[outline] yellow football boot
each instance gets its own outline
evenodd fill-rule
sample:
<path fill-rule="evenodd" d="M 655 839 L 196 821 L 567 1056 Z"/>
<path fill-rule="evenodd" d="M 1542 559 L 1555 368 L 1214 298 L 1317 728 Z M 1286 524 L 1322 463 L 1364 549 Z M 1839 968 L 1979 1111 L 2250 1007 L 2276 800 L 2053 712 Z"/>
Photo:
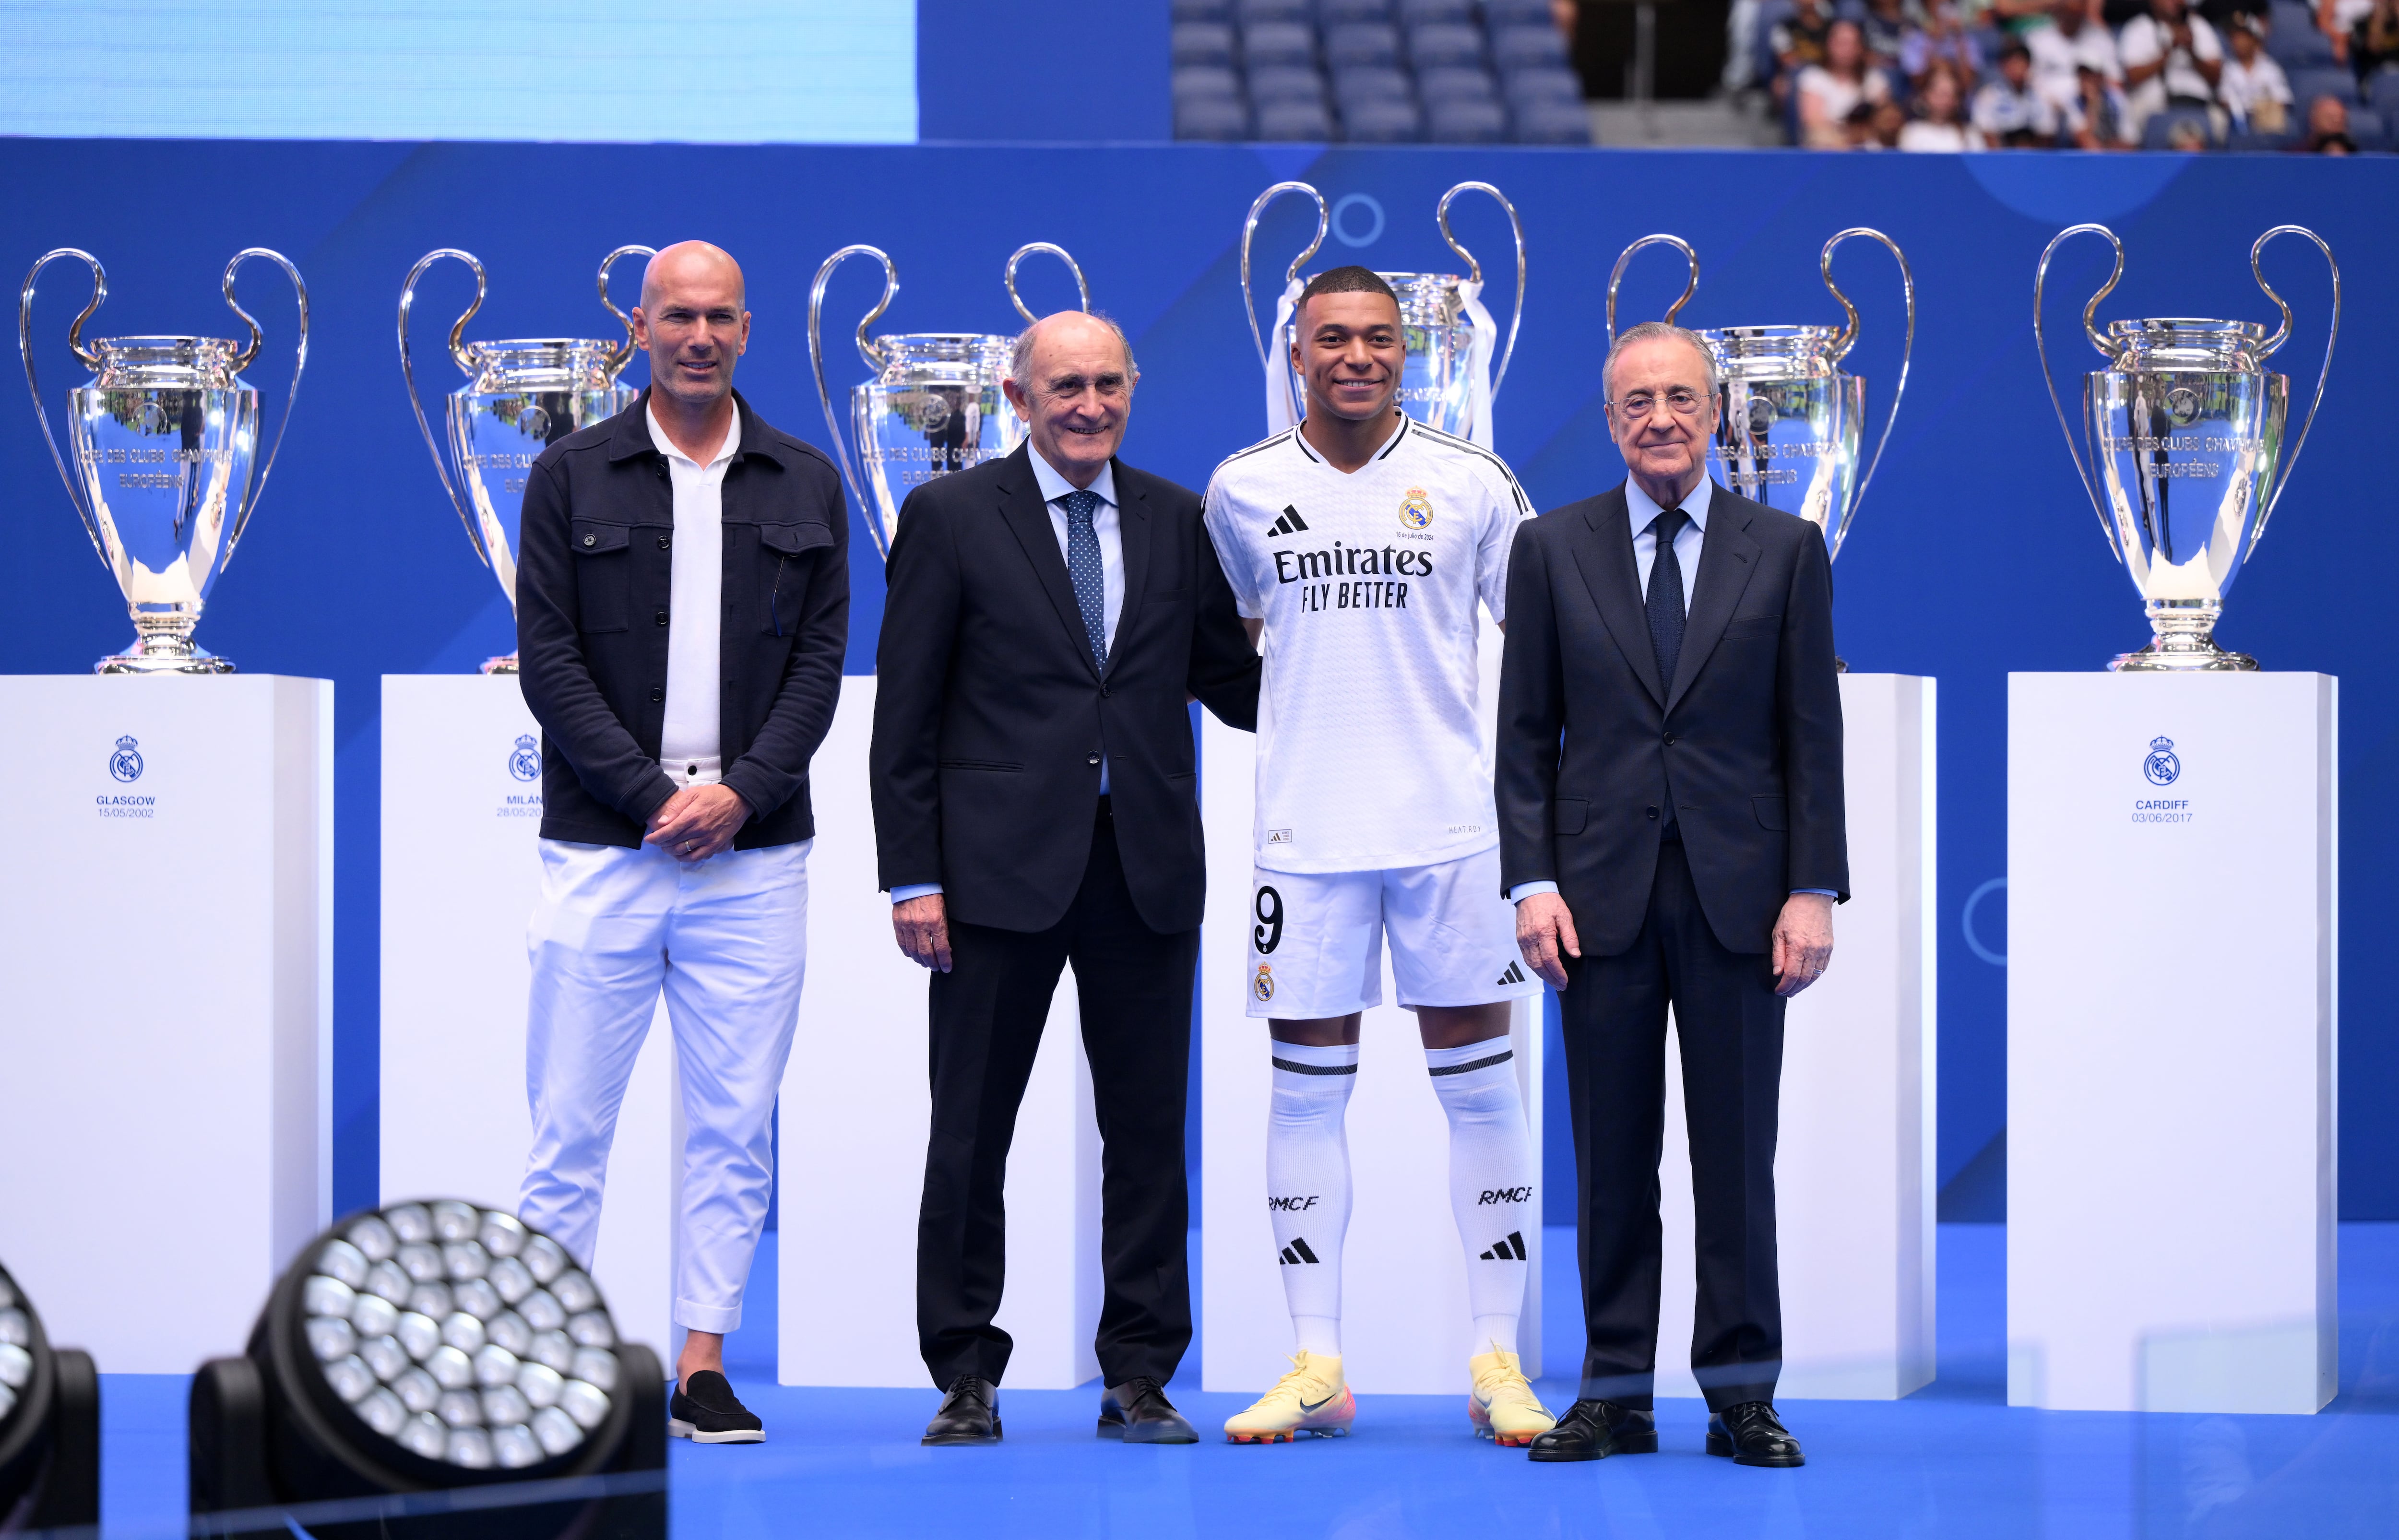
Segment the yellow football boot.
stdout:
<path fill-rule="evenodd" d="M 1528 1446 L 1536 1437 L 1555 1425 L 1555 1420 L 1537 1398 L 1522 1370 L 1518 1355 L 1496 1350 L 1470 1358 L 1470 1370 L 1473 1383 L 1469 1400 L 1469 1417 L 1476 1436 L 1511 1447 Z"/>
<path fill-rule="evenodd" d="M 1288 1442 L 1302 1434 L 1326 1438 L 1347 1436 L 1356 1414 L 1355 1399 L 1344 1380 L 1341 1357 L 1312 1354 L 1303 1349 L 1292 1357 L 1294 1368 L 1254 1404 L 1227 1421 L 1224 1428 L 1229 1443 L 1267 1443 Z"/>

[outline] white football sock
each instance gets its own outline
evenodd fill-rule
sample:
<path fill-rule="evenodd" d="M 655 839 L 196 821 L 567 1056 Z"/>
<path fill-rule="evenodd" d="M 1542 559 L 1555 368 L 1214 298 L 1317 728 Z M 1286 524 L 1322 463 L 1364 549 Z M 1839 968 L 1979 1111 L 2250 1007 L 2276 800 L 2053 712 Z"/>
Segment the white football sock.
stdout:
<path fill-rule="evenodd" d="M 1341 1251 L 1351 1208 L 1351 1181 L 1345 1128 L 1346 1108 L 1356 1079 L 1358 1046 L 1316 1047 L 1270 1041 L 1274 1063 L 1266 1160 L 1272 1231 L 1298 1348 L 1312 1354 L 1340 1355 Z"/>
<path fill-rule="evenodd" d="M 1425 1050 L 1431 1082 L 1450 1124 L 1450 1187 L 1454 1213 L 1464 1247 L 1477 1354 L 1493 1349 L 1514 1354 L 1528 1268 L 1525 1236 L 1537 1223 L 1533 1157 L 1510 1041 L 1502 1036 L 1454 1048 Z"/>

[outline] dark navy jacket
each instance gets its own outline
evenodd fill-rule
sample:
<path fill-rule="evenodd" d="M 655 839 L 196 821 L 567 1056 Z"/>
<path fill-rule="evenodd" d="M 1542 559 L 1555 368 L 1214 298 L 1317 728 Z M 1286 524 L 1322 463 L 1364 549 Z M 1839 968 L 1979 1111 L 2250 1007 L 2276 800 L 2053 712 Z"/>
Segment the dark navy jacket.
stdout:
<path fill-rule="evenodd" d="M 1510 570 L 1496 762 L 1503 891 L 1535 880 L 1555 881 L 1574 918 L 1584 956 L 1613 956 L 1633 945 L 1647 912 L 1669 802 L 1702 910 L 1720 943 L 1733 953 L 1768 952 L 1774 923 L 1793 889 L 1822 889 L 1848 898 L 1842 719 L 1832 624 L 1829 557 L 1820 531 L 1809 521 L 1715 488 L 1674 679 L 1660 680 L 1633 548 L 1628 502 L 1622 486 L 1525 521 L 1516 534 Z"/>
<path fill-rule="evenodd" d="M 1171 935 L 1200 925 L 1206 890 L 1194 739 L 1186 701 L 1196 698 L 1230 726 L 1254 731 L 1261 674 L 1192 491 L 1113 461 L 1121 522 L 1125 593 L 1105 671 L 1095 667 L 1072 583 L 1026 447 L 918 486 L 906 498 L 889 556 L 870 763 L 882 886 L 941 883 L 951 919 L 1021 933 L 1047 929 L 1064 915 L 1085 880 L 1105 755 L 1119 858 L 1139 918 L 1153 931 Z"/>
<path fill-rule="evenodd" d="M 648 818 L 675 790 L 658 764 L 667 679 L 673 524 L 670 466 L 649 437 L 647 390 L 625 412 L 549 445 L 532 466 L 522 509 L 516 608 L 523 697 L 544 731 L 544 839 L 638 846 Z M 790 844 L 813 835 L 807 764 L 830 725 L 841 683 L 848 610 L 847 520 L 837 470 L 822 453 L 766 425 L 736 392 L 740 444 L 722 481 L 723 557 L 720 720 L 722 778 L 752 809 L 734 844 L 739 850 Z"/>

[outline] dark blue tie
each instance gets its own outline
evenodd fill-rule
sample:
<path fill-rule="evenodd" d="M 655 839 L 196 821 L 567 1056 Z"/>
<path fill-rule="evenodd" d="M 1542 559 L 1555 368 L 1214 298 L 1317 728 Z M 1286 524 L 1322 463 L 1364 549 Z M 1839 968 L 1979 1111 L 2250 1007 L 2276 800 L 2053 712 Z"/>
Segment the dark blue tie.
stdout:
<path fill-rule="evenodd" d="M 1685 589 L 1674 539 L 1688 518 L 1680 508 L 1660 510 L 1652 522 L 1656 544 L 1646 599 L 1648 624 L 1660 675 L 1660 688 L 1671 696 L 1686 624 Z M 1669 805 L 1660 839 L 1670 843 L 1680 842 L 1678 820 Z"/>
<path fill-rule="evenodd" d="M 1671 694 L 1686 624 L 1685 591 L 1682 572 L 1674 547 L 1675 537 L 1689 517 L 1677 507 L 1660 511 L 1652 522 L 1656 546 L 1646 598 L 1648 623 L 1661 689 Z"/>
<path fill-rule="evenodd" d="M 1095 667 L 1105 670 L 1108 653 L 1105 619 L 1105 568 L 1092 518 L 1103 500 L 1091 490 L 1075 490 L 1061 499 L 1068 516 L 1067 563 Z"/>

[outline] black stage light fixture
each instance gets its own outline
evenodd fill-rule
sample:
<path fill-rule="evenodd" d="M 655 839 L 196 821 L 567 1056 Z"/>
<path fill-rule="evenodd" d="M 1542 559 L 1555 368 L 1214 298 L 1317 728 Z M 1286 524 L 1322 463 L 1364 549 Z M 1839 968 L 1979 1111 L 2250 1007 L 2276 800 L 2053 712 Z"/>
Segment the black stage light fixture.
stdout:
<path fill-rule="evenodd" d="M 665 1374 L 654 1351 L 620 1339 L 596 1286 L 558 1244 L 505 1212 L 457 1201 L 428 1201 L 360 1211 L 318 1237 L 277 1283 L 242 1358 L 211 1360 L 194 1378 L 190 1416 L 190 1499 L 195 1515 L 332 1505 L 327 1521 L 302 1520 L 310 1534 L 540 1540 L 569 1533 L 592 1540 L 663 1540 L 667 1531 Z M 582 1479 L 583 1485 L 534 1506 L 469 1503 L 457 1489 Z M 401 1501 L 351 1520 L 352 1501 L 448 1493 L 453 1502 Z M 640 1472 L 659 1472 L 656 1481 L 589 1481 Z"/>
<path fill-rule="evenodd" d="M 90 1527 L 99 1523 L 100 1484 L 99 1382 L 91 1357 L 83 1351 L 50 1347 L 38 1316 L 5 1267 L 0 1267 L 0 1536 L 31 1530 Z"/>

